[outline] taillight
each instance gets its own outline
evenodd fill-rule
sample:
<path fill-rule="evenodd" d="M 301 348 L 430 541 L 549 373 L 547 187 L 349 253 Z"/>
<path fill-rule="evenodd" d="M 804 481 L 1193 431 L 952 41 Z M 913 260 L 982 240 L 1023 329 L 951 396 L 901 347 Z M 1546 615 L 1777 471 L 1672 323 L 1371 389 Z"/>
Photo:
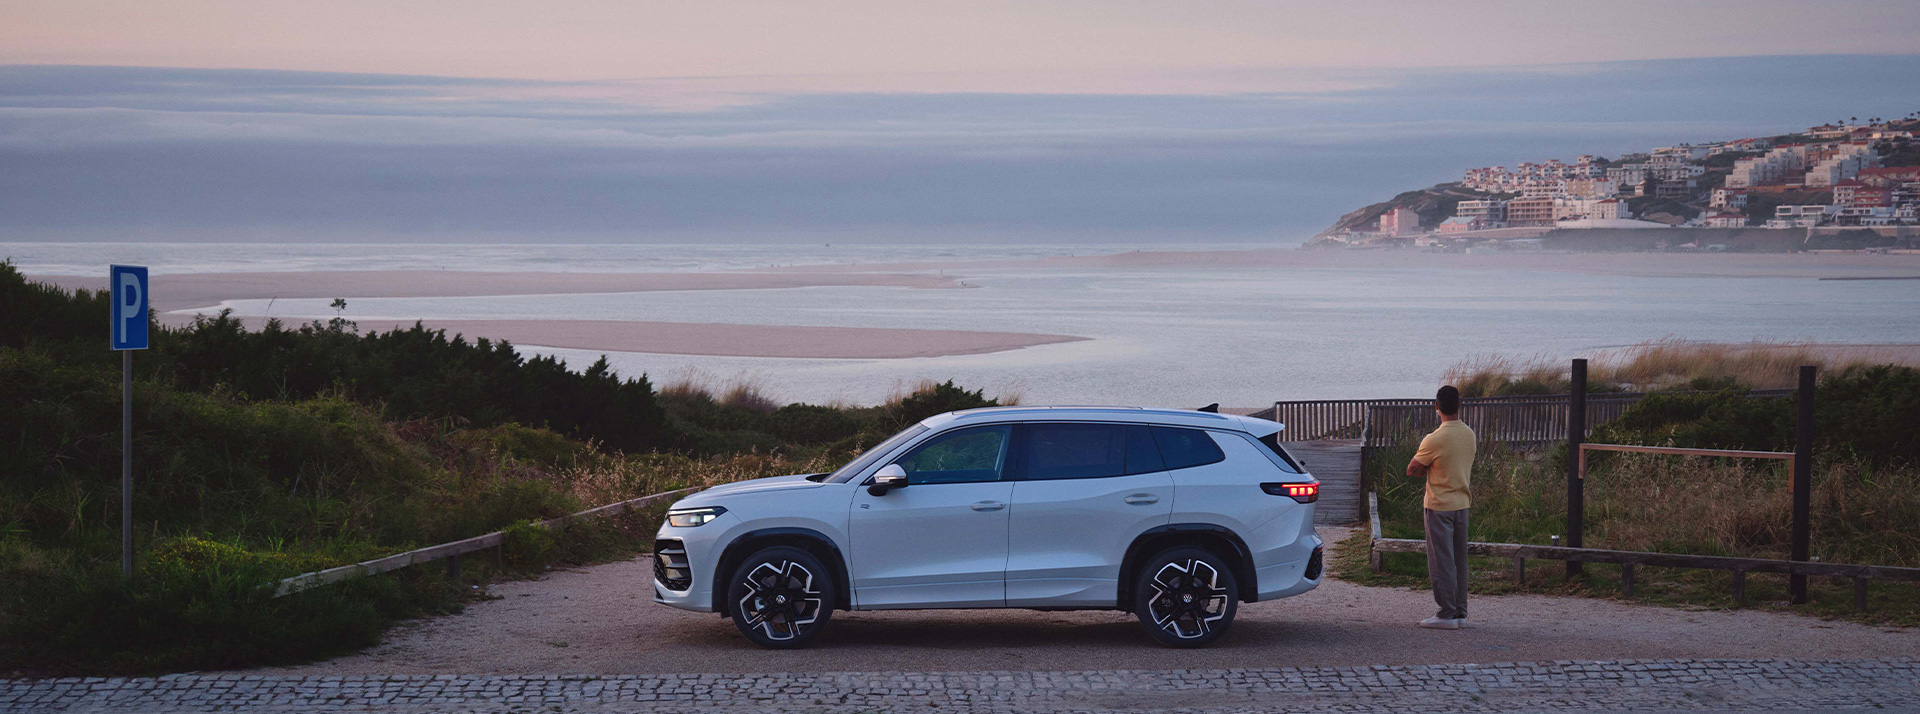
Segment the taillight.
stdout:
<path fill-rule="evenodd" d="M 1316 482 L 1309 482 L 1305 483 L 1262 483 L 1262 490 L 1271 495 L 1290 497 L 1300 503 L 1311 503 L 1317 500 L 1320 484 Z"/>

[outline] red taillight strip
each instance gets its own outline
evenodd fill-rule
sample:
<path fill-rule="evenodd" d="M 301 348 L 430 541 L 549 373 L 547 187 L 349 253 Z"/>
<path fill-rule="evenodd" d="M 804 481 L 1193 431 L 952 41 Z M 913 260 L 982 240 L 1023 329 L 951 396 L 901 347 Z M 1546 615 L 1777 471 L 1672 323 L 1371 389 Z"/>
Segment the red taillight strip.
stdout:
<path fill-rule="evenodd" d="M 1289 497 L 1300 503 L 1311 503 L 1317 500 L 1320 486 L 1319 482 L 1308 482 L 1304 483 L 1262 483 L 1262 490 L 1272 495 Z"/>

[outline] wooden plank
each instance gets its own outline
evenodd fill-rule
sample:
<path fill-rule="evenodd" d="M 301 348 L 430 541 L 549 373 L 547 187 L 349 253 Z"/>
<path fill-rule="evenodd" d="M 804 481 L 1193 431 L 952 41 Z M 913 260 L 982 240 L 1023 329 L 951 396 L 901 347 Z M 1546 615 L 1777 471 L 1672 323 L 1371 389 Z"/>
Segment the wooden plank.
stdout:
<path fill-rule="evenodd" d="M 1352 523 L 1365 517 L 1361 488 L 1361 441 L 1357 439 L 1330 439 L 1286 443 L 1286 450 L 1300 460 L 1304 468 L 1321 482 L 1320 495 L 1315 508 L 1315 524 L 1343 525 Z"/>
<path fill-rule="evenodd" d="M 281 580 L 273 597 L 279 597 L 312 588 L 360 577 L 368 576 L 502 546 L 504 542 L 504 531 L 496 531 L 475 537 L 431 546 L 359 563 L 289 577 Z M 554 528 L 578 518 L 613 515 L 635 507 L 698 491 L 705 487 L 691 487 L 673 491 L 658 493 L 605 505 L 565 516 L 536 523 L 539 527 Z M 457 577 L 458 565 L 449 565 L 449 572 Z"/>
<path fill-rule="evenodd" d="M 1794 457 L 1794 452 L 1781 452 L 1663 447 L 1612 444 L 1581 443 L 1581 450 L 1622 452 L 1740 458 L 1754 458 L 1788 460 Z"/>
<path fill-rule="evenodd" d="M 1633 564 L 1649 566 L 1797 574 L 1826 577 L 1863 577 L 1887 580 L 1920 580 L 1920 568 L 1909 568 L 1736 557 L 1660 553 L 1516 544 L 1471 542 L 1468 547 L 1468 554 L 1499 557 L 1519 557 L 1593 563 Z M 1425 540 L 1375 538 L 1374 548 L 1383 552 L 1425 552 Z"/>

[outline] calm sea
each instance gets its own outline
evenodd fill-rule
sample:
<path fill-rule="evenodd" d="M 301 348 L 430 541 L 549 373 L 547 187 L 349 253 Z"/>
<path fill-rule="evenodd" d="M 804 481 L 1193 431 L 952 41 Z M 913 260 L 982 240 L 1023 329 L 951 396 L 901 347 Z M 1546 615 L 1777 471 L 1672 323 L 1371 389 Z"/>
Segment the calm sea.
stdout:
<path fill-rule="evenodd" d="M 1029 403 L 1096 403 L 1193 407 L 1212 402 L 1249 407 L 1281 399 L 1400 397 L 1428 395 L 1449 365 L 1482 355 L 1562 358 L 1659 338 L 1728 341 L 1762 339 L 1861 343 L 1920 342 L 1920 281 L 1834 281 L 1773 277 L 1643 277 L 1522 270 L 1424 270 L 1357 268 L 966 268 L 954 270 L 977 290 L 925 290 L 854 287 L 425 299 L 349 298 L 348 318 L 560 318 L 1014 331 L 1079 335 L 1093 340 L 983 355 L 888 360 L 747 358 L 608 353 L 621 372 L 668 380 L 692 373 L 716 382 L 753 379 L 781 399 L 873 403 L 905 384 L 928 378 L 1022 396 Z M 149 264 L 157 274 L 214 271 L 389 269 L 575 271 L 693 271 L 844 262 L 955 261 L 1111 253 L 1139 249 L 1139 245 L 578 246 L 13 244 L 0 245 L 26 273 L 104 274 L 107 262 Z M 274 316 L 331 318 L 326 300 L 278 300 Z M 561 355 L 578 368 L 600 353 L 526 346 L 524 352 Z M 240 301 L 240 313 L 257 314 L 264 306 Z M 1246 248 L 1232 245 L 1195 245 L 1195 249 Z"/>

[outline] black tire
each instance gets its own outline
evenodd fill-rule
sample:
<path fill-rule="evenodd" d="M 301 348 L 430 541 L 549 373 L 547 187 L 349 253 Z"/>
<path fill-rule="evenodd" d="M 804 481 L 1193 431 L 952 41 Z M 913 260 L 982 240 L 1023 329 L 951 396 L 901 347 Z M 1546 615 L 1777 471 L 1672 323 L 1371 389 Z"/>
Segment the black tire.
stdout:
<path fill-rule="evenodd" d="M 1132 591 L 1133 609 L 1148 634 L 1164 645 L 1183 648 L 1202 647 L 1219 638 L 1231 624 L 1238 606 L 1238 584 L 1227 562 L 1205 548 L 1180 546 L 1164 550 L 1147 560 L 1136 574 Z"/>
<path fill-rule="evenodd" d="M 788 649 L 801 647 L 829 621 L 836 595 L 832 573 L 812 554 L 796 547 L 774 546 L 753 553 L 736 568 L 727 582 L 728 605 L 734 623 L 741 633 L 756 644 L 769 648 Z"/>

